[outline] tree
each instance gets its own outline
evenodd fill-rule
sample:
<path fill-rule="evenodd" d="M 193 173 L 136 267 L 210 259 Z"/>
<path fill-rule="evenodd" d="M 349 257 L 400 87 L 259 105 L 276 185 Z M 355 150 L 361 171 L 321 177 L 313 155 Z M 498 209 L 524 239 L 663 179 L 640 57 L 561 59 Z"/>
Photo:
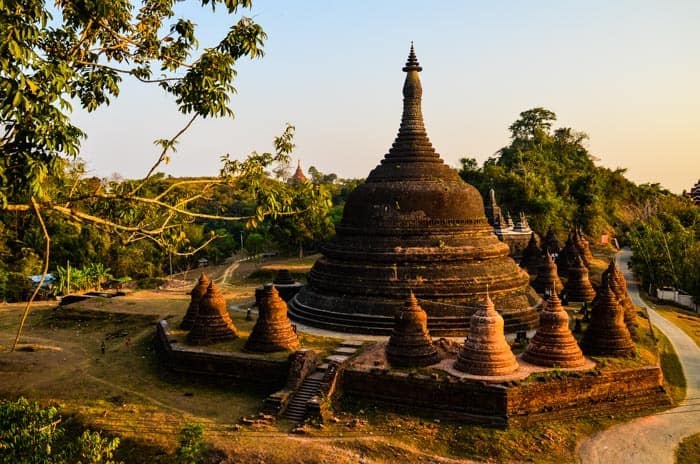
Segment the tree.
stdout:
<path fill-rule="evenodd" d="M 251 7 L 252 0 L 202 0 L 201 4 L 214 10 L 222 8 L 237 19 L 216 45 L 199 51 L 195 24 L 190 18 L 178 17 L 175 0 L 143 0 L 136 5 L 128 0 L 58 0 L 51 9 L 41 0 L 8 0 L 0 3 L 0 142 L 0 205 L 7 211 L 33 213 L 45 242 L 43 276 L 48 271 L 51 242 L 44 215 L 57 215 L 81 225 L 90 224 L 110 234 L 118 234 L 123 244 L 149 240 L 171 251 L 182 243 L 183 223 L 210 219 L 259 222 L 267 215 L 295 214 L 289 207 L 291 200 L 278 197 L 283 191 L 262 192 L 260 187 L 267 168 L 273 164 L 287 162 L 292 148 L 293 126 L 288 125 L 283 134 L 275 140 L 276 153 L 252 154 L 241 162 L 225 157 L 221 176 L 217 178 L 184 180 L 159 191 L 157 171 L 175 151 L 179 137 L 198 119 L 233 116 L 230 100 L 239 59 L 262 57 L 265 32 L 253 19 L 240 15 L 240 11 Z M 77 102 L 88 111 L 93 111 L 118 96 L 121 82 L 126 78 L 135 79 L 147 85 L 156 85 L 174 98 L 180 112 L 190 117 L 187 123 L 172 136 L 155 140 L 158 150 L 155 161 L 142 180 L 134 181 L 86 181 L 81 169 L 71 169 L 70 163 L 79 153 L 81 140 L 86 136 L 70 119 L 71 104 Z M 216 188 L 247 189 L 258 197 L 255 210 L 251 215 L 233 217 L 200 213 L 191 209 L 192 204 L 204 198 Z M 19 338 L 33 294 L 22 316 L 15 344 Z M 218 237 L 213 234 L 199 249 Z M 193 254 L 198 250 L 189 248 L 185 253 Z M 198 186 L 195 194 L 189 189 Z"/>

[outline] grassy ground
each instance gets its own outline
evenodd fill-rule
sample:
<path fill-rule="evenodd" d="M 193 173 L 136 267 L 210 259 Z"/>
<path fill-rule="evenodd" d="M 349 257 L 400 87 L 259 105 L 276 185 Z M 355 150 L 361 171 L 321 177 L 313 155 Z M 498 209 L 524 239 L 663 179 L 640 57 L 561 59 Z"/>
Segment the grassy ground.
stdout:
<path fill-rule="evenodd" d="M 683 440 L 676 451 L 676 459 L 677 464 L 697 464 L 700 460 L 700 433 L 688 437 Z"/>
<path fill-rule="evenodd" d="M 492 461 L 575 462 L 575 446 L 583 437 L 626 419 L 624 415 L 593 417 L 501 430 L 471 426 L 439 417 L 393 412 L 360 403 L 343 403 L 335 414 L 337 421 L 328 421 L 323 428 L 308 427 L 303 435 L 289 434 L 294 424 L 284 421 L 240 426 L 240 418 L 256 415 L 269 391 L 229 382 L 209 382 L 161 369 L 153 349 L 154 323 L 166 317 L 174 328 L 184 313 L 189 299 L 185 288 L 165 291 L 143 291 L 122 298 L 90 300 L 56 312 L 50 304 L 39 304 L 30 315 L 22 341 L 26 351 L 0 354 L 0 398 L 15 398 L 22 395 L 45 404 L 58 404 L 73 423 L 108 432 L 121 437 L 120 458 L 128 463 L 172 463 L 178 432 L 185 422 L 202 422 L 206 428 L 206 440 L 222 455 L 232 456 L 232 462 L 259 463 L 455 462 L 467 458 L 486 459 Z M 252 302 L 253 290 L 267 275 L 248 280 L 245 275 L 265 266 L 253 263 L 245 270 L 237 268 L 228 284 L 221 286 L 228 303 L 244 307 Z M 11 343 L 21 310 L 21 305 L 0 305 L 0 345 L 7 347 Z M 304 343 L 320 350 L 331 350 L 338 341 L 304 334 Z M 646 362 L 653 353 L 648 340 L 641 338 L 638 358 L 621 362 Z M 253 322 L 245 321 L 245 311 L 234 311 L 230 314 L 242 333 L 251 330 Z M 640 317 L 640 334 L 649 330 Z M 107 345 L 105 355 L 99 348 L 104 339 Z M 605 368 L 613 368 L 612 359 Z M 672 357 L 664 358 L 664 366 Z"/>

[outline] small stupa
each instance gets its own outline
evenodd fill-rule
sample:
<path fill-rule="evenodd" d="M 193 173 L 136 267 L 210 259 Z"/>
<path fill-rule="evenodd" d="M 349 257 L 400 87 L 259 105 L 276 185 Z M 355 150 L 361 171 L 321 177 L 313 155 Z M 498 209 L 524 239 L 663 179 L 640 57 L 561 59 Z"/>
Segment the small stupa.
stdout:
<path fill-rule="evenodd" d="M 191 329 L 197 316 L 199 309 L 199 302 L 206 292 L 210 282 L 210 279 L 202 272 L 198 281 L 194 288 L 190 292 L 191 300 L 184 317 L 179 327 L 180 329 L 187 330 Z"/>
<path fill-rule="evenodd" d="M 544 258 L 541 262 L 538 268 L 536 277 L 532 284 L 533 288 L 539 293 L 544 293 L 548 290 L 554 289 L 558 294 L 564 287 L 557 273 L 557 266 L 552 258 L 551 254 L 547 252 Z"/>
<path fill-rule="evenodd" d="M 504 322 L 502 317 L 495 309 L 493 302 L 487 294 L 484 304 L 471 316 L 469 332 L 459 352 L 458 357 L 454 365 L 455 369 L 472 375 L 483 376 L 501 376 L 511 374 L 517 370 L 519 365 L 506 340 L 504 332 Z"/>
<path fill-rule="evenodd" d="M 522 258 L 520 262 L 520 266 L 525 269 L 531 275 L 536 275 L 539 267 L 542 262 L 542 251 L 538 245 L 535 233 L 533 232 L 530 237 L 527 247 L 523 251 Z"/>
<path fill-rule="evenodd" d="M 562 248 L 562 244 L 555 234 L 553 229 L 550 227 L 543 242 L 542 247 L 542 251 L 548 251 L 552 254 L 558 254 Z"/>
<path fill-rule="evenodd" d="M 199 309 L 198 314 L 190 331 L 187 337 L 187 341 L 192 344 L 199 345 L 211 344 L 236 339 L 238 336 L 237 331 L 228 313 L 226 306 L 226 302 L 224 298 L 213 281 L 210 281 L 207 291 L 203 296 L 199 302 Z"/>
<path fill-rule="evenodd" d="M 556 293 L 552 292 L 543 310 L 540 314 L 540 325 L 522 357 L 523 361 L 540 366 L 568 368 L 579 367 L 585 365 L 585 359 L 578 345 L 569 328 L 569 317 Z"/>
<path fill-rule="evenodd" d="M 624 322 L 624 309 L 621 307 L 608 279 L 601 286 L 597 299 L 591 310 L 591 320 L 582 340 L 581 347 L 584 353 L 588 355 L 619 356 L 629 356 L 634 354 L 635 346 L 630 334 Z"/>
<path fill-rule="evenodd" d="M 287 316 L 287 305 L 279 295 L 277 290 L 273 284 L 269 283 L 264 286 L 264 291 L 258 307 L 259 313 L 256 323 L 245 345 L 243 350 L 254 352 L 264 352 L 291 351 L 300 349 L 301 345 L 297 335 Z"/>
<path fill-rule="evenodd" d="M 439 355 L 433 344 L 427 328 L 427 315 L 420 305 L 411 291 L 405 306 L 396 312 L 394 328 L 386 347 L 387 360 L 393 365 L 405 367 L 422 367 L 439 362 Z"/>
<path fill-rule="evenodd" d="M 589 273 L 581 256 L 576 256 L 573 266 L 569 267 L 568 272 L 568 279 L 564 288 L 569 301 L 578 302 L 590 302 L 595 298 L 596 294 L 589 279 Z"/>
<path fill-rule="evenodd" d="M 570 233 L 564 246 L 560 251 L 556 259 L 556 263 L 559 276 L 565 278 L 568 276 L 568 269 L 571 267 L 576 265 L 575 261 L 580 252 L 574 243 L 573 234 Z"/>
<path fill-rule="evenodd" d="M 610 279 L 610 284 L 624 310 L 624 317 L 625 323 L 632 336 L 635 336 L 638 325 L 636 318 L 637 309 L 631 300 L 627 291 L 627 286 L 625 277 L 616 265 L 615 260 L 611 259 L 609 266 L 603 274 L 603 279 Z"/>
<path fill-rule="evenodd" d="M 573 236 L 573 241 L 586 267 L 590 267 L 591 263 L 593 259 L 592 253 L 590 249 L 590 245 L 588 241 L 583 234 L 579 229 L 576 229 L 572 232 Z"/>

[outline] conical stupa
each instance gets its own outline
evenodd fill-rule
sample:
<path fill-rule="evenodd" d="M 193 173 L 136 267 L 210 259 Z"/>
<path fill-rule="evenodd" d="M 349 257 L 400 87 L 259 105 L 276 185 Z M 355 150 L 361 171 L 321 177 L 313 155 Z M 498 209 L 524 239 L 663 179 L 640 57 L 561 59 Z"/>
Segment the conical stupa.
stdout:
<path fill-rule="evenodd" d="M 210 282 L 210 279 L 202 272 L 198 281 L 194 288 L 190 291 L 191 300 L 184 317 L 179 327 L 180 329 L 187 330 L 191 329 L 197 316 L 199 309 L 199 303 L 201 299 L 206 292 Z"/>
<path fill-rule="evenodd" d="M 289 303 L 290 317 L 306 324 L 345 332 L 390 334 L 393 329 L 395 313 L 404 306 L 403 296 L 412 288 L 428 316 L 428 326 L 433 335 L 462 335 L 466 333 L 470 316 L 489 285 L 509 332 L 533 328 L 538 323 L 537 310 L 540 300 L 529 287 L 529 276 L 510 258 L 508 245 L 499 241 L 485 217 L 483 200 L 479 192 L 460 178 L 457 171 L 447 166 L 429 141 L 424 125 L 421 107 L 422 90 L 419 74 L 421 69 L 412 46 L 405 68 L 406 77 L 403 89 L 404 101 L 401 124 L 395 141 L 382 161 L 347 198 L 341 222 L 336 226 L 336 235 L 320 249 L 323 255 L 314 265 L 308 276 L 308 283 Z"/>
<path fill-rule="evenodd" d="M 557 266 L 552 258 L 551 254 L 547 252 L 544 258 L 541 262 L 538 268 L 536 277 L 532 284 L 533 288 L 539 293 L 543 294 L 548 290 L 554 289 L 558 294 L 564 287 L 557 273 Z"/>
<path fill-rule="evenodd" d="M 525 269 L 531 275 L 536 275 L 539 267 L 543 260 L 542 257 L 542 251 L 538 245 L 535 233 L 533 231 L 527 246 L 523 251 L 522 257 L 520 262 L 520 266 Z"/>
<path fill-rule="evenodd" d="M 210 281 L 207 291 L 200 300 L 198 314 L 190 331 L 187 336 L 187 341 L 192 344 L 203 345 L 236 339 L 238 336 L 237 331 L 228 313 L 226 306 L 226 302 L 224 298 L 213 281 Z"/>
<path fill-rule="evenodd" d="M 620 305 L 608 279 L 601 287 L 597 298 L 591 309 L 591 319 L 588 327 L 581 342 L 581 347 L 584 353 L 590 355 L 617 356 L 629 356 L 635 353 L 635 346 L 630 334 L 624 322 L 624 310 Z"/>
<path fill-rule="evenodd" d="M 603 279 L 610 279 L 610 284 L 624 310 L 624 317 L 625 323 L 632 336 L 635 336 L 638 325 L 636 317 L 637 309 L 631 300 L 627 291 L 627 286 L 625 277 L 616 265 L 614 257 L 610 262 L 609 266 L 603 274 Z"/>
<path fill-rule="evenodd" d="M 570 266 L 567 273 L 568 279 L 564 287 L 566 293 L 569 301 L 576 302 L 590 302 L 595 298 L 596 294 L 589 279 L 589 272 L 583 261 L 582 257 L 577 255 L 572 266 Z"/>
<path fill-rule="evenodd" d="M 301 164 L 301 160 L 298 160 L 298 164 L 296 169 L 293 175 L 289 178 L 288 183 L 291 184 L 299 184 L 303 183 L 308 182 L 308 178 L 305 175 L 302 169 Z"/>
<path fill-rule="evenodd" d="M 565 278 L 568 276 L 568 269 L 571 267 L 576 265 L 576 259 L 580 253 L 574 242 L 573 235 L 570 233 L 564 246 L 560 251 L 556 259 L 556 263 L 559 276 Z"/>
<path fill-rule="evenodd" d="M 579 229 L 575 229 L 572 233 L 573 233 L 573 238 L 574 244 L 578 250 L 581 257 L 586 267 L 590 267 L 593 257 L 590 248 L 589 242 L 585 238 L 583 234 Z"/>
<path fill-rule="evenodd" d="M 301 348 L 300 341 L 287 316 L 287 305 L 279 295 L 277 290 L 273 284 L 269 283 L 264 286 L 264 290 L 258 306 L 259 314 L 255 325 L 245 345 L 243 350 L 254 352 L 262 352 L 293 351 Z"/>
<path fill-rule="evenodd" d="M 544 241 L 542 247 L 543 252 L 548 251 L 552 254 L 558 254 L 563 247 L 560 241 L 557 237 L 552 228 L 550 227 L 547 233 Z"/>
<path fill-rule="evenodd" d="M 396 313 L 394 329 L 386 347 L 387 358 L 392 365 L 407 367 L 421 367 L 439 362 L 439 355 L 431 340 L 427 327 L 427 316 L 420 306 L 413 293 L 411 292 L 405 306 Z"/>
<path fill-rule="evenodd" d="M 497 311 L 488 294 L 485 303 L 471 318 L 469 333 L 459 352 L 458 357 L 454 365 L 455 369 L 472 375 L 485 376 L 501 376 L 510 374 L 516 371 L 519 365 L 506 340 L 504 332 L 504 320 Z"/>
<path fill-rule="evenodd" d="M 585 362 L 582 352 L 578 345 L 569 328 L 569 317 L 556 293 L 553 291 L 540 315 L 540 325 L 522 357 L 523 361 L 540 366 L 551 367 L 571 368 L 583 366 Z"/>

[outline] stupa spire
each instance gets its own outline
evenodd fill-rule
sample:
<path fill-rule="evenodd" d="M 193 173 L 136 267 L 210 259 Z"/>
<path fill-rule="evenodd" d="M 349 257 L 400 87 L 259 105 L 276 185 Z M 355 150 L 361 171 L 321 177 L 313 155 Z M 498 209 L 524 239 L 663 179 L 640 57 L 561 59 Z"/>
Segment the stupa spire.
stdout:
<path fill-rule="evenodd" d="M 406 74 L 403 90 L 403 110 L 401 124 L 396 138 L 386 158 L 391 160 L 398 159 L 405 161 L 427 158 L 439 161 L 439 157 L 428 138 L 422 115 L 422 87 L 418 73 L 423 69 L 418 62 L 413 45 L 411 44 L 409 55 L 403 70 Z"/>
<path fill-rule="evenodd" d="M 423 70 L 419 63 L 415 54 L 414 45 L 412 40 L 409 55 L 405 66 L 403 69 L 404 72 L 415 71 L 419 72 Z"/>

